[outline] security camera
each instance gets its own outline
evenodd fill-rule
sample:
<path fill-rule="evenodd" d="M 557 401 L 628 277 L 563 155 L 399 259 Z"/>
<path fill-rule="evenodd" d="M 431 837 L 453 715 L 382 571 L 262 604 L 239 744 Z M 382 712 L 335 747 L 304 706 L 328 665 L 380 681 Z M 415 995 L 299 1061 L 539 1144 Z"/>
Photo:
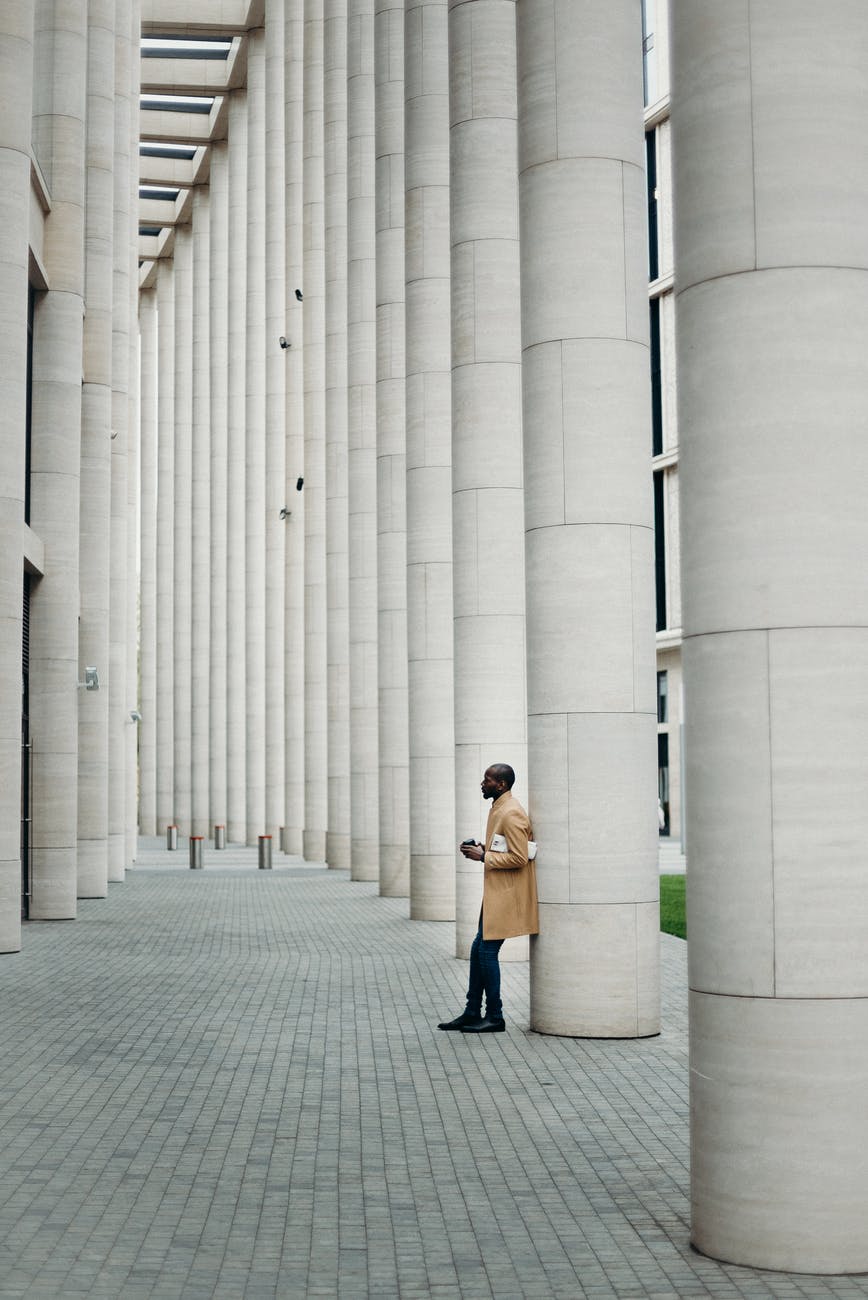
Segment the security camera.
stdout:
<path fill-rule="evenodd" d="M 295 296 L 298 301 L 301 302 L 303 301 L 303 292 L 299 289 L 295 289 Z"/>
<path fill-rule="evenodd" d="M 288 349 L 291 345 L 284 336 L 280 336 L 279 341 L 280 347 L 283 349 Z"/>
<path fill-rule="evenodd" d="M 131 710 L 129 715 L 132 722 L 137 723 L 142 720 L 142 714 L 136 709 Z"/>
<path fill-rule="evenodd" d="M 301 491 L 303 487 L 304 481 L 303 477 L 298 477 L 296 485 L 296 490 Z"/>

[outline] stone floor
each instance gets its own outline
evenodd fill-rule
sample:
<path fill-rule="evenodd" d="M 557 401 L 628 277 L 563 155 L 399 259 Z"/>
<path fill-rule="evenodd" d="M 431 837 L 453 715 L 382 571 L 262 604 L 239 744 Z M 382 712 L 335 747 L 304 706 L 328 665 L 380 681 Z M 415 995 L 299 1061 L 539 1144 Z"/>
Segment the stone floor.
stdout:
<path fill-rule="evenodd" d="M 452 926 L 409 922 L 407 901 L 378 899 L 375 887 L 276 855 L 273 872 L 257 871 L 255 850 L 207 851 L 204 871 L 190 872 L 184 851 L 168 854 L 159 841 L 147 841 L 125 883 L 111 886 L 108 900 L 82 902 L 78 922 L 28 924 L 22 954 L 0 958 L 0 1296 L 258 1300 L 301 1297 L 578 1300 L 582 1297 L 868 1297 L 868 1278 L 788 1276 L 722 1265 L 690 1251 L 688 1230 L 685 944 L 662 935 L 666 1027 L 659 1038 L 637 1042 L 575 1041 L 529 1033 L 526 966 L 504 967 L 508 1033 L 475 1039 L 436 1031 L 436 1020 L 461 1008 L 467 966 L 451 957 Z"/>

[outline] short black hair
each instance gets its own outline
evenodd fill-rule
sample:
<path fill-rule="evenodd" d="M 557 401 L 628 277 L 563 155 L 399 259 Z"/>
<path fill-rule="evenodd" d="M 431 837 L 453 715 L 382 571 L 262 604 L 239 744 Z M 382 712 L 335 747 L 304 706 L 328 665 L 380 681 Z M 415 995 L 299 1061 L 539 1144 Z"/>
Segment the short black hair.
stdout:
<path fill-rule="evenodd" d="M 513 787 L 515 780 L 515 774 L 513 769 L 510 765 L 503 763 L 491 764 L 488 770 L 497 781 L 504 783 L 509 790 Z"/>

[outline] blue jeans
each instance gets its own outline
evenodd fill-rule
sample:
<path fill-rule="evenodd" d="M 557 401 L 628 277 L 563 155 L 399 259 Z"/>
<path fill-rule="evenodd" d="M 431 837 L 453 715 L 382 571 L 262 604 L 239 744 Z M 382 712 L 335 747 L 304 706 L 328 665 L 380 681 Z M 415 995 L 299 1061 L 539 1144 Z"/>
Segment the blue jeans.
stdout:
<path fill-rule="evenodd" d="M 483 991 L 486 999 L 486 1018 L 492 1020 L 502 1019 L 502 1006 L 500 992 L 500 970 L 498 957 L 499 951 L 504 941 L 500 939 L 484 940 L 482 934 L 481 924 L 470 950 L 469 981 L 466 1008 L 467 1014 L 480 1017 Z"/>

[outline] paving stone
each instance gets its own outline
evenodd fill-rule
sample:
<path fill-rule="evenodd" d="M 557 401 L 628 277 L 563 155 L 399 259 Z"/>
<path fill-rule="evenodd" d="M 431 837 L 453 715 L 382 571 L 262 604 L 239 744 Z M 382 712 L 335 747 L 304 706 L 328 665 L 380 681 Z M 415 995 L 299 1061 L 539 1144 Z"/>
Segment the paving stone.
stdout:
<path fill-rule="evenodd" d="M 4 1300 L 200 1300 L 295 1300 L 308 1297 L 391 1300 L 543 1300 L 840 1297 L 868 1297 L 868 1278 L 809 1278 L 736 1268 L 696 1255 L 689 1246 L 686 947 L 663 935 L 664 1030 L 656 1039 L 611 1043 L 553 1038 L 529 1032 L 527 966 L 504 964 L 508 1033 L 489 1040 L 437 1032 L 436 1022 L 462 1006 L 467 966 L 452 956 L 452 926 L 409 922 L 407 901 L 378 898 L 376 886 L 349 881 L 347 874 L 276 855 L 273 872 L 258 872 L 256 849 L 206 850 L 204 871 L 189 872 L 185 855 L 143 840 L 137 866 L 101 900 L 83 901 L 75 924 L 29 923 L 21 954 L 0 959 L 0 1292 Z"/>

